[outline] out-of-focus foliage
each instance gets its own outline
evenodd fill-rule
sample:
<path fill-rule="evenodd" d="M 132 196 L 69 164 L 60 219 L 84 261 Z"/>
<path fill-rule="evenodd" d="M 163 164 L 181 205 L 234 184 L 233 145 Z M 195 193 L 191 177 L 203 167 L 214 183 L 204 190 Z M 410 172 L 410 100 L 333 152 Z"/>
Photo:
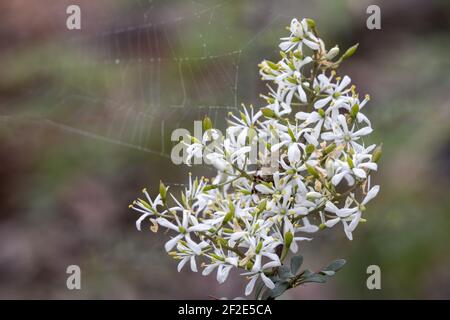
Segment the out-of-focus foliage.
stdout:
<path fill-rule="evenodd" d="M 0 298 L 207 298 L 207 294 L 234 297 L 242 292 L 243 283 L 235 281 L 220 286 L 212 279 L 188 272 L 174 273 L 174 263 L 162 250 L 163 240 L 148 230 L 139 233 L 134 230 L 135 216 L 127 208 L 136 191 L 145 186 L 157 186 L 160 178 L 176 190 L 190 168 L 172 165 L 170 158 L 170 131 L 178 127 L 193 129 L 193 121 L 207 114 L 218 124 L 241 102 L 262 106 L 258 92 L 266 91 L 258 77 L 257 63 L 278 53 L 272 49 L 293 15 L 313 17 L 327 40 L 332 39 L 343 49 L 356 42 L 361 44 L 350 65 L 343 64 L 343 72 L 349 75 L 362 93 L 368 92 L 372 98 L 368 112 L 375 130 L 370 142 L 384 142 L 383 157 L 375 182 L 383 187 L 367 213 L 368 222 L 359 228 L 351 243 L 340 233 L 323 233 L 319 239 L 334 244 L 323 249 L 320 241 L 304 245 L 302 254 L 311 264 L 304 267 L 316 270 L 335 258 L 344 257 L 348 263 L 332 280 L 321 286 L 309 284 L 283 296 L 289 298 L 449 298 L 450 228 L 449 180 L 450 176 L 450 75 L 450 7 L 445 1 L 381 1 L 382 30 L 369 31 L 365 24 L 367 3 L 359 1 L 276 1 L 272 0 L 228 1 L 80 1 L 83 22 L 81 31 L 68 31 L 65 27 L 67 1 L 38 1 L 14 0 L 0 3 L 0 65 Z M 66 266 L 77 263 L 82 269 L 82 291 L 69 291 L 66 287 Z M 381 266 L 382 290 L 368 290 L 366 268 L 371 264 Z M 210 175 L 202 166 L 191 168 L 196 174 Z"/>

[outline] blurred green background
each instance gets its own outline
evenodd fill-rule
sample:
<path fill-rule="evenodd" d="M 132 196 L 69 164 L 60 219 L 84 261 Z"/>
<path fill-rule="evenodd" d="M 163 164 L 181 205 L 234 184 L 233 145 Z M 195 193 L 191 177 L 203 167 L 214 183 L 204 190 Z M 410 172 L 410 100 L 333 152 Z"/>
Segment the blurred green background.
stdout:
<path fill-rule="evenodd" d="M 312 284 L 292 290 L 283 299 L 365 299 L 450 298 L 450 75 L 450 3 L 446 1 L 358 1 L 192 0 L 174 1 L 152 0 L 110 1 L 13 0 L 0 3 L 0 298 L 116 298 L 207 299 L 208 295 L 230 297 L 243 296 L 244 281 L 234 273 L 224 285 L 218 285 L 214 276 L 204 277 L 186 269 L 177 274 L 176 265 L 163 251 L 165 235 L 135 230 L 136 214 L 127 207 L 144 186 L 155 192 L 160 178 L 177 191 L 191 169 L 195 174 L 212 175 L 213 171 L 200 167 L 175 166 L 170 160 L 171 132 L 176 128 L 193 129 L 193 121 L 208 114 L 220 128 L 225 125 L 225 116 L 242 103 L 260 105 L 259 93 L 267 92 L 259 78 L 257 64 L 265 58 L 276 58 L 278 39 L 286 34 L 285 27 L 294 16 L 314 18 L 329 48 L 337 43 L 342 50 L 359 41 L 360 46 L 356 55 L 342 66 L 341 72 L 350 76 L 361 94 L 369 93 L 373 99 L 365 110 L 371 119 L 375 131 L 368 142 L 384 143 L 383 160 L 373 182 L 382 186 L 381 193 L 367 210 L 368 223 L 361 225 L 350 243 L 340 230 L 325 232 L 302 248 L 307 268 L 319 268 L 335 258 L 345 258 L 349 264 L 325 286 Z M 66 266 L 78 264 L 82 271 L 82 291 L 69 291 L 66 287 Z M 66 30 L 66 8 L 70 3 L 81 6 L 82 30 Z M 382 290 L 368 290 L 366 268 L 374 264 L 381 267 Z M 381 7 L 381 30 L 368 30 L 366 9 L 372 3 Z"/>

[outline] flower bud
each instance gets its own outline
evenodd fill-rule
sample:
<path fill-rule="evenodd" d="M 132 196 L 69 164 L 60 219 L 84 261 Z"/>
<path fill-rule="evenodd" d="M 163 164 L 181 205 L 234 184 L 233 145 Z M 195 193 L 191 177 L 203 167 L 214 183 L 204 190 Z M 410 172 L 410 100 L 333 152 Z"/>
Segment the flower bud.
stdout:
<path fill-rule="evenodd" d="M 286 248 L 289 248 L 293 240 L 293 234 L 289 231 L 285 233 L 284 238 L 284 244 Z"/>
<path fill-rule="evenodd" d="M 315 168 L 310 165 L 306 164 L 308 165 L 306 165 L 308 173 L 312 175 L 316 178 L 318 179 L 319 177 L 319 175 Z"/>
<path fill-rule="evenodd" d="M 167 190 L 167 189 L 163 183 L 164 182 L 160 181 L 159 192 L 161 196 L 161 198 L 164 204 L 166 202 Z"/>
<path fill-rule="evenodd" d="M 269 108 L 266 108 L 262 109 L 262 112 L 264 116 L 268 118 L 272 118 L 276 116 L 275 115 L 274 111 Z"/>
<path fill-rule="evenodd" d="M 380 145 L 376 147 L 373 153 L 372 157 L 372 161 L 376 163 L 381 159 L 382 153 L 382 144 L 380 144 Z"/>
<path fill-rule="evenodd" d="M 314 20 L 310 18 L 308 18 L 306 19 L 308 26 L 312 29 L 314 29 L 316 26 L 316 24 Z"/>
<path fill-rule="evenodd" d="M 213 127 L 211 119 L 207 116 L 205 116 L 203 120 L 202 126 L 203 124 L 203 130 L 206 131 L 212 128 Z"/>
<path fill-rule="evenodd" d="M 255 250 L 255 253 L 258 254 L 260 253 L 261 249 L 262 249 L 263 243 L 264 242 L 260 241 L 259 242 Z"/>
<path fill-rule="evenodd" d="M 308 144 L 305 149 L 306 153 L 309 155 L 313 153 L 315 149 L 315 146 L 311 144 Z"/>
<path fill-rule="evenodd" d="M 347 50 L 340 59 L 344 60 L 351 57 L 356 51 L 359 45 L 358 43 L 348 49 Z"/>
<path fill-rule="evenodd" d="M 267 199 L 265 199 L 259 203 L 257 207 L 258 211 L 261 212 L 265 210 L 266 209 Z"/>
<path fill-rule="evenodd" d="M 330 153 L 336 148 L 336 145 L 333 141 L 333 143 L 327 146 L 323 152 L 324 155 L 326 155 Z"/>
<path fill-rule="evenodd" d="M 354 104 L 351 109 L 351 110 L 350 114 L 352 118 L 355 118 L 359 111 L 359 104 Z"/>
<path fill-rule="evenodd" d="M 227 223 L 231 220 L 233 216 L 233 212 L 231 211 L 229 211 L 225 216 L 223 220 L 222 224 L 226 224 Z"/>
<path fill-rule="evenodd" d="M 329 60 L 331 60 L 339 54 L 339 50 L 338 46 L 336 46 L 334 47 L 328 51 L 327 55 L 326 53 L 326 58 Z"/>

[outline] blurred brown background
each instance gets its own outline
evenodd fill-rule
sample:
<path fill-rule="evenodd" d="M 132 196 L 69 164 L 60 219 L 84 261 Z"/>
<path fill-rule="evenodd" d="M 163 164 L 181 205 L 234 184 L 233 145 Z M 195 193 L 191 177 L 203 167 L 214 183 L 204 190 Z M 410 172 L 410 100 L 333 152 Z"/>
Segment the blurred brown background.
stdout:
<path fill-rule="evenodd" d="M 276 58 L 278 41 L 293 16 L 314 18 L 328 46 L 339 45 L 342 50 L 357 42 L 361 44 L 356 55 L 340 70 L 351 76 L 361 94 L 370 93 L 372 100 L 366 109 L 375 130 L 369 142 L 384 142 L 383 160 L 374 182 L 382 186 L 381 193 L 367 211 L 368 222 L 360 227 L 350 243 L 339 230 L 318 235 L 316 240 L 303 246 L 306 267 L 317 268 L 336 258 L 345 258 L 349 263 L 333 280 L 324 285 L 310 285 L 293 290 L 283 298 L 364 298 L 450 298 L 450 188 L 450 75 L 450 6 L 448 1 L 364 1 L 224 0 L 161 1 L 153 0 L 109 1 L 11 0 L 0 3 L 0 298 L 149 298 L 206 299 L 208 295 L 234 297 L 243 295 L 244 281 L 234 274 L 224 285 L 217 285 L 214 276 L 204 277 L 186 270 L 177 274 L 176 265 L 163 251 L 164 235 L 135 231 L 136 214 L 127 207 L 145 185 L 155 192 L 160 178 L 177 190 L 186 180 L 188 170 L 209 176 L 212 172 L 200 166 L 192 169 L 172 164 L 169 158 L 171 146 L 170 135 L 173 129 L 183 127 L 192 130 L 194 121 L 208 114 L 219 127 L 225 124 L 224 117 L 242 102 L 260 107 L 259 93 L 266 92 L 265 84 L 259 80 L 257 64 L 264 58 Z M 82 272 L 82 291 L 69 291 L 66 287 L 66 267 L 71 264 L 80 265 Z M 66 30 L 66 8 L 70 3 L 81 6 L 82 30 Z M 372 264 L 380 265 L 382 273 L 382 289 L 371 291 L 366 288 L 366 267 Z M 368 30 L 366 8 L 371 3 L 381 7 L 381 30 Z"/>

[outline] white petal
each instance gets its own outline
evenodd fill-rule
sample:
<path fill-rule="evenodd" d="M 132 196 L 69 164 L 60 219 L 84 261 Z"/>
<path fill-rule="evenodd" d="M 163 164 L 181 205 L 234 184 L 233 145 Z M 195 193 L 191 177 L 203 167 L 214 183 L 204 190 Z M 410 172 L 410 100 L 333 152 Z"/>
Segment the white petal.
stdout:
<path fill-rule="evenodd" d="M 354 174 L 358 177 L 362 179 L 365 179 L 366 177 L 366 173 L 363 169 L 357 168 L 353 168 L 352 170 Z"/>
<path fill-rule="evenodd" d="M 334 140 L 336 137 L 336 135 L 332 132 L 325 132 L 321 134 L 321 138 L 324 140 L 328 141 L 330 140 Z"/>
<path fill-rule="evenodd" d="M 332 202 L 328 201 L 325 206 L 326 210 L 330 212 L 335 213 L 339 210 Z"/>
<path fill-rule="evenodd" d="M 351 232 L 348 228 L 348 226 L 345 221 L 342 221 L 344 225 L 344 231 L 346 235 L 349 240 L 353 240 L 353 237 Z"/>
<path fill-rule="evenodd" d="M 197 270 L 198 272 L 196 263 L 195 258 L 195 256 L 191 256 L 190 261 L 190 265 L 191 269 L 193 272 L 197 272 Z"/>
<path fill-rule="evenodd" d="M 353 133 L 353 136 L 364 136 L 369 134 L 374 130 L 370 127 L 369 126 L 365 127 Z"/>
<path fill-rule="evenodd" d="M 179 263 L 177 267 L 178 272 L 180 272 L 186 263 L 189 259 L 189 257 L 184 257 Z"/>
<path fill-rule="evenodd" d="M 220 266 L 219 266 L 217 274 L 217 281 L 220 283 L 224 283 L 226 280 L 228 276 L 231 269 L 231 266 L 226 266 L 222 265 Z"/>
<path fill-rule="evenodd" d="M 347 217 L 352 214 L 358 209 L 356 208 L 342 208 L 338 210 L 337 209 L 336 215 L 343 218 Z"/>
<path fill-rule="evenodd" d="M 307 46 L 313 50 L 318 50 L 319 48 L 319 44 L 315 42 L 311 41 L 307 39 L 303 39 L 302 42 Z"/>
<path fill-rule="evenodd" d="M 201 252 L 201 247 L 195 242 L 190 238 L 189 234 L 188 233 L 185 237 L 186 240 L 190 249 L 196 254 L 199 255 Z"/>
<path fill-rule="evenodd" d="M 328 227 L 330 228 L 337 224 L 341 219 L 339 218 L 333 218 L 335 219 L 331 219 L 325 222 L 324 224 Z"/>
<path fill-rule="evenodd" d="M 255 261 L 252 268 L 252 271 L 256 272 L 260 270 L 261 268 L 261 257 L 262 259 L 261 255 L 257 255 L 255 258 Z"/>
<path fill-rule="evenodd" d="M 210 274 L 217 266 L 216 264 L 209 264 L 211 265 L 207 265 L 202 272 L 202 275 L 206 276 Z"/>
<path fill-rule="evenodd" d="M 305 92 L 301 85 L 298 86 L 298 91 L 300 100 L 302 103 L 306 103 L 307 101 L 307 97 Z"/>
<path fill-rule="evenodd" d="M 142 221 L 146 219 L 147 217 L 152 215 L 152 213 L 148 213 L 141 215 L 141 216 L 136 222 L 136 227 L 138 231 L 141 231 L 141 225 Z"/>
<path fill-rule="evenodd" d="M 169 229 L 171 229 L 175 231 L 179 231 L 179 227 L 168 221 L 167 219 L 163 218 L 157 218 L 156 221 L 160 226 L 165 227 Z"/>
<path fill-rule="evenodd" d="M 254 288 L 255 283 L 256 283 L 257 278 L 256 274 L 255 276 L 253 276 L 247 285 L 245 291 L 245 295 L 247 296 L 251 294 Z"/>
<path fill-rule="evenodd" d="M 212 226 L 205 224 L 197 224 L 197 225 L 189 227 L 187 230 L 189 232 L 197 232 L 206 231 L 212 228 L 210 227 Z"/>
<path fill-rule="evenodd" d="M 377 185 L 373 187 L 372 187 L 365 197 L 363 201 L 362 202 L 363 205 L 367 204 L 367 203 L 377 195 L 380 189 L 380 187 L 381 186 Z"/>
<path fill-rule="evenodd" d="M 300 155 L 300 150 L 298 147 L 297 143 L 294 143 L 290 145 L 288 149 L 288 158 L 291 165 L 300 161 L 300 159 L 301 153 Z"/>
<path fill-rule="evenodd" d="M 298 120 L 305 120 L 309 117 L 310 113 L 302 112 L 297 112 L 295 116 Z"/>
<path fill-rule="evenodd" d="M 269 279 L 262 271 L 261 276 L 261 277 L 264 283 L 269 289 L 273 289 L 275 286 L 275 284 L 271 281 L 273 280 Z"/>
<path fill-rule="evenodd" d="M 342 80 L 339 85 L 336 89 L 336 91 L 340 92 L 341 91 L 350 84 L 351 80 L 351 78 L 346 75 Z"/>
<path fill-rule="evenodd" d="M 359 167 L 366 168 L 371 169 L 369 170 L 377 171 L 377 164 L 372 162 L 366 162 L 368 163 L 363 163 L 359 164 Z"/>
<path fill-rule="evenodd" d="M 333 176 L 332 180 L 330 181 L 334 184 L 333 185 L 337 186 L 342 180 L 344 176 L 347 173 L 344 171 L 342 172 L 337 174 Z"/>
<path fill-rule="evenodd" d="M 174 247 L 183 236 L 183 235 L 180 234 L 170 240 L 166 242 L 165 247 L 165 249 L 168 253 Z"/>
<path fill-rule="evenodd" d="M 255 186 L 255 189 L 260 192 L 264 194 L 272 194 L 273 192 L 273 190 L 262 184 L 259 184 Z"/>
<path fill-rule="evenodd" d="M 319 100 L 314 103 L 314 108 L 316 109 L 320 109 L 322 108 L 329 103 L 332 99 L 332 97 L 330 96 Z"/>
<path fill-rule="evenodd" d="M 262 269 L 264 270 L 270 268 L 277 267 L 281 265 L 281 263 L 278 259 L 278 261 L 272 261 L 267 263 L 263 265 Z"/>
<path fill-rule="evenodd" d="M 354 216 L 348 228 L 350 232 L 353 232 L 356 228 L 361 218 L 361 213 L 359 210 Z"/>

